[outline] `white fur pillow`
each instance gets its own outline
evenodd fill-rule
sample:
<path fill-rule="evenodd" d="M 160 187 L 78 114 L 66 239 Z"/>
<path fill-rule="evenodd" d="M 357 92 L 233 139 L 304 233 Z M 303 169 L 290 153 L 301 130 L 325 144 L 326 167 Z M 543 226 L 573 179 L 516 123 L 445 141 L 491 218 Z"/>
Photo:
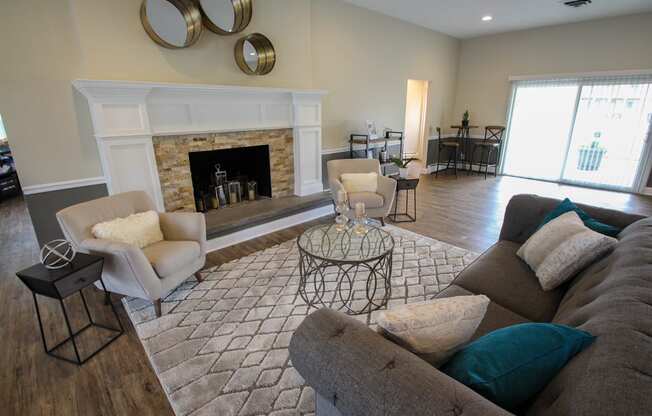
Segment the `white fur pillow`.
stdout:
<path fill-rule="evenodd" d="M 96 224 L 92 227 L 92 233 L 96 238 L 131 244 L 141 248 L 163 240 L 163 235 L 160 226 L 158 213 L 155 211 L 149 211 L 130 215 L 125 218 L 119 218 L 109 221 Z"/>
<path fill-rule="evenodd" d="M 370 173 L 346 173 L 341 175 L 341 181 L 347 193 L 367 192 L 376 193 L 378 184 L 378 173 L 372 172 Z"/>
<path fill-rule="evenodd" d="M 485 315 L 490 299 L 484 295 L 471 295 L 437 299 L 425 302 L 404 305 L 388 310 L 380 312 L 378 318 L 378 324 L 389 338 L 420 356 L 435 366 L 441 365 L 457 351 L 460 347 L 471 339 Z"/>
<path fill-rule="evenodd" d="M 557 287 L 572 277 L 587 266 L 613 249 L 617 243 L 616 239 L 593 231 L 586 227 L 576 212 L 570 211 L 545 224 L 519 248 L 517 255 L 526 262 L 535 273 L 543 290 L 548 291 Z"/>

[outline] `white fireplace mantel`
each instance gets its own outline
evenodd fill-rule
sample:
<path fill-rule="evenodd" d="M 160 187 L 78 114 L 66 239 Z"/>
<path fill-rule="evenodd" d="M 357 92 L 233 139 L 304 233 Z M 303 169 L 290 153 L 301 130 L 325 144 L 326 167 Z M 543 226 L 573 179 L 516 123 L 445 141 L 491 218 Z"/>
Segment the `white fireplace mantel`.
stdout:
<path fill-rule="evenodd" d="M 75 80 L 72 85 L 87 98 L 105 179 L 110 194 L 136 190 L 145 190 L 153 197 L 160 211 L 164 209 L 161 189 L 152 141 L 152 136 L 176 135 L 236 131 L 292 128 L 294 137 L 294 158 L 295 194 L 301 196 L 323 191 L 321 165 L 321 99 L 327 92 L 319 90 L 302 90 L 212 85 L 97 80 Z"/>

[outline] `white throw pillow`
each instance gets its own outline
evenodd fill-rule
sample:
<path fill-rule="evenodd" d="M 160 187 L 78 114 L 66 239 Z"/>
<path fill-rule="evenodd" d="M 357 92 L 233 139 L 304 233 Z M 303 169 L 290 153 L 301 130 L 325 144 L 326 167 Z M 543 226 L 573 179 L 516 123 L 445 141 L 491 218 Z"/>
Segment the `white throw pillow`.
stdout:
<path fill-rule="evenodd" d="M 96 238 L 131 244 L 141 248 L 163 240 L 163 235 L 160 226 L 158 213 L 155 211 L 149 211 L 130 215 L 125 218 L 119 218 L 109 221 L 96 224 L 92 227 L 92 233 Z"/>
<path fill-rule="evenodd" d="M 422 357 L 435 366 L 441 365 L 461 347 L 471 339 L 485 315 L 490 299 L 484 295 L 471 295 L 437 299 L 425 302 L 404 305 L 379 313 L 378 324 L 389 338 Z"/>
<path fill-rule="evenodd" d="M 376 193 L 378 184 L 378 173 L 372 172 L 370 173 L 346 173 L 341 175 L 341 181 L 347 193 L 367 192 Z"/>
<path fill-rule="evenodd" d="M 516 254 L 526 262 L 535 273 L 543 290 L 548 291 L 557 287 L 575 275 L 584 268 L 612 250 L 617 243 L 616 239 L 596 232 L 586 227 L 576 212 L 570 211 L 545 224 L 522 245 Z"/>

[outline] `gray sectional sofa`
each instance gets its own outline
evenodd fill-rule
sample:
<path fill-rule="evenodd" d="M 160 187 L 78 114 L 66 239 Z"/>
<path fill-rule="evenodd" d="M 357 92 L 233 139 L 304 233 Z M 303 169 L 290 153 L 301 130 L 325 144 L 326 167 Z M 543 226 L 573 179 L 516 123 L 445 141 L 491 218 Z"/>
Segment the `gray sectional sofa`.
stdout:
<path fill-rule="evenodd" d="M 517 248 L 535 231 L 542 218 L 561 201 L 530 195 L 517 195 L 509 202 L 499 241 L 460 274 L 450 286 L 437 296 L 442 297 L 485 293 L 492 301 L 474 338 L 499 328 L 525 322 L 553 322 L 580 328 L 598 337 L 593 344 L 571 360 L 537 396 L 519 414 L 549 416 L 574 415 L 583 416 L 652 415 L 652 219 L 611 210 L 580 205 L 588 214 L 602 222 L 624 228 L 619 237 L 620 242 L 613 253 L 589 266 L 568 283 L 553 291 L 544 293 L 532 271 L 516 255 Z M 321 309 L 308 316 L 293 336 L 290 347 L 292 364 L 316 391 L 317 416 L 337 415 L 350 416 L 437 416 L 441 415 L 488 416 L 510 414 L 406 350 L 389 341 L 353 317 L 328 309 Z"/>

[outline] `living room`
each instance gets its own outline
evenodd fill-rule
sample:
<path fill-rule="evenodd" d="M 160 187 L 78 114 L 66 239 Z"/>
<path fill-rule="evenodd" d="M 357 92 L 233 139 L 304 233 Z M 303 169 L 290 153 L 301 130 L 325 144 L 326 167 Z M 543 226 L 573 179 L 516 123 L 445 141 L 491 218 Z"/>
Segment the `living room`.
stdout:
<path fill-rule="evenodd" d="M 649 218 L 652 214 L 652 0 L 593 1 L 313 0 L 28 0 L 0 4 L 0 235 L 0 322 L 3 329 L 0 405 L 9 414 L 329 415 L 432 414 L 647 414 L 650 407 L 650 304 L 652 293 Z"/>

